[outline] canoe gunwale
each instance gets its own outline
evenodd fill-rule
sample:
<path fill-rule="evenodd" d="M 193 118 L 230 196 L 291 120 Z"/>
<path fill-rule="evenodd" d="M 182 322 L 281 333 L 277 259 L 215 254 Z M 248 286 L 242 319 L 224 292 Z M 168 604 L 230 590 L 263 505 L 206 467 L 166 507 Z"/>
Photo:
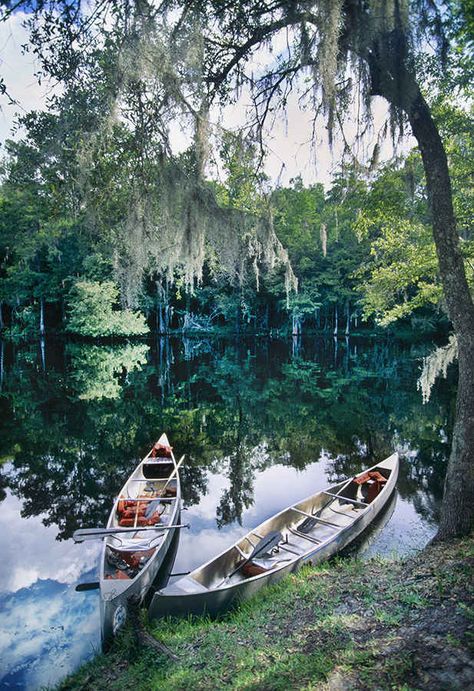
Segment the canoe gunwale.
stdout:
<path fill-rule="evenodd" d="M 238 599 L 247 599 L 245 590 L 250 592 L 250 596 L 267 582 L 271 583 L 296 569 L 305 562 L 310 563 L 318 554 L 322 555 L 321 560 L 328 558 L 337 550 L 330 550 L 331 542 L 341 550 L 358 537 L 382 509 L 392 495 L 398 478 L 399 462 L 398 454 L 396 452 L 386 459 L 355 475 L 350 481 L 351 482 L 369 471 L 382 470 L 390 471 L 385 485 L 373 501 L 358 509 L 355 517 L 340 511 L 351 521 L 345 525 L 341 525 L 337 531 L 316 543 L 317 538 L 310 535 L 303 534 L 298 536 L 301 540 L 316 541 L 307 549 L 290 559 L 283 559 L 265 572 L 234 583 L 222 583 L 216 587 L 207 587 L 199 580 L 193 578 L 193 573 L 202 572 L 234 549 L 241 553 L 240 543 L 249 536 L 256 533 L 262 525 L 279 517 L 293 509 L 300 514 L 305 513 L 297 508 L 316 499 L 324 490 L 316 492 L 283 509 L 264 521 L 221 553 L 195 569 L 186 578 L 194 579 L 197 585 L 207 588 L 207 592 L 183 592 L 180 596 L 177 591 L 167 593 L 167 589 L 179 584 L 179 580 L 156 593 L 150 605 L 149 613 L 151 617 L 160 616 L 160 601 L 166 609 L 166 613 L 172 616 L 173 612 L 165 602 L 177 602 L 179 614 L 185 614 L 184 610 L 179 608 L 180 600 L 192 602 L 193 608 L 187 612 L 198 614 L 196 603 L 203 602 L 206 609 L 209 603 L 215 608 L 212 602 L 214 596 L 219 603 L 231 603 Z M 326 489 L 335 492 L 343 491 L 347 481 L 343 481 Z M 351 497 L 337 496 L 333 498 L 351 502 Z M 281 530 L 290 530 L 288 526 Z M 285 547 L 284 541 L 280 546 Z"/>
<path fill-rule="evenodd" d="M 105 557 L 107 546 L 120 551 L 120 546 L 108 544 L 109 537 L 104 539 L 101 554 L 99 570 L 99 578 L 101 589 L 101 599 L 108 602 L 128 596 L 133 595 L 137 590 L 141 598 L 145 597 L 139 586 L 164 550 L 163 548 L 168 542 L 167 533 L 174 534 L 175 530 L 163 531 L 157 531 L 157 535 L 149 540 L 150 544 L 154 540 L 161 538 L 162 545 L 159 543 L 155 546 L 151 546 L 147 549 L 155 549 L 154 553 L 143 567 L 130 582 L 113 578 L 105 579 Z M 118 495 L 115 499 L 107 523 L 107 528 L 115 527 L 113 524 L 119 501 L 124 499 L 123 494 L 131 482 L 148 482 L 152 480 L 144 477 L 136 479 L 132 477 L 150 459 L 153 448 L 146 455 L 136 466 L 122 487 Z M 178 472 L 175 477 L 176 483 L 176 497 L 171 498 L 170 503 L 172 507 L 169 525 L 176 523 L 176 518 L 179 514 L 181 502 L 181 488 Z M 172 461 L 176 470 L 177 464 L 173 451 L 171 451 L 171 458 L 166 461 Z M 112 587 L 116 583 L 127 586 L 114 591 Z M 102 592 L 106 584 L 110 589 L 110 593 Z M 165 437 L 167 443 L 167 438 L 164 433 L 158 441 Z M 135 497 L 126 497 L 132 499 L 140 500 Z M 168 478 L 161 478 L 165 483 Z M 137 526 L 137 533 L 141 528 Z"/>

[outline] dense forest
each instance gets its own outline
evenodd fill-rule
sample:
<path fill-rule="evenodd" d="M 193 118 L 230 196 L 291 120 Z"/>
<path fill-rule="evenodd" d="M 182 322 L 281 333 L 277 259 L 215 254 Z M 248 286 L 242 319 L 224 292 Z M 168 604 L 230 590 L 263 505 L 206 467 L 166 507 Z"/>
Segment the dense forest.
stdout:
<path fill-rule="evenodd" d="M 88 338 L 143 336 L 150 331 L 213 331 L 299 334 L 314 331 L 345 335 L 360 329 L 410 330 L 418 336 L 452 332 L 447 344 L 427 363 L 423 386 L 425 399 L 435 376 L 457 355 L 459 370 L 458 406 L 439 537 L 469 533 L 473 516 L 473 467 L 474 333 L 472 216 L 472 115 L 472 2 L 380 1 L 224 3 L 182 2 L 97 2 L 86 8 L 63 0 L 50 0 L 36 4 L 7 2 L 4 22 L 21 9 L 29 35 L 27 49 L 38 59 L 38 75 L 52 85 L 45 111 L 26 112 L 18 121 L 15 139 L 6 144 L 3 162 L 0 221 L 0 327 L 10 339 L 29 339 L 53 330 Z M 285 186 L 266 178 L 262 168 L 273 123 L 289 115 L 289 99 L 296 97 L 299 107 L 314 114 L 308 140 L 314 143 L 324 127 L 329 145 L 339 144 L 340 168 L 327 189 L 296 177 Z M 382 142 L 402 143 L 407 132 L 413 136 L 418 148 L 410 153 L 401 145 L 398 155 L 380 164 Z M 242 93 L 249 99 L 239 127 L 225 127 L 225 106 L 238 107 Z M 374 128 L 375 97 L 385 100 L 388 115 L 380 130 Z M 1 79 L 0 90 L 8 96 L 9 85 Z"/>
<path fill-rule="evenodd" d="M 0 643 L 0 685 L 49 689 L 99 648 L 98 609 L 117 634 L 126 618 L 131 625 L 111 653 L 60 688 L 211 688 L 320 688 L 319 684 L 355 688 L 469 688 L 473 683 L 470 573 L 474 517 L 474 0 L 0 0 L 0 96 L 16 120 L 0 147 L 0 505 L 0 549 L 8 567 L 0 577 L 0 601 L 5 620 Z M 228 548 L 235 538 L 237 560 L 231 572 L 226 556 L 219 577 L 194 592 L 196 598 L 242 585 L 245 592 L 309 560 L 308 567 L 228 619 L 177 624 L 161 619 L 155 631 L 135 607 L 162 597 L 162 578 L 191 576 L 198 564 Z M 167 455 L 165 478 L 126 476 L 144 458 Z M 153 585 L 150 568 L 171 530 L 177 534 Z M 349 531 L 355 538 L 352 555 L 374 547 L 375 561 L 345 559 Z M 130 506 L 130 540 L 123 535 L 122 508 Z M 297 517 L 284 527 L 267 519 L 286 514 Z M 342 556 L 315 572 L 316 560 L 335 555 Z M 18 87 L 24 69 L 34 89 Z M 74 542 L 107 536 L 94 547 Z M 18 59 L 18 75 L 7 62 L 10 52 Z M 171 472 L 172 448 L 180 462 Z M 162 503 L 163 513 L 146 513 Z"/>
<path fill-rule="evenodd" d="M 242 255 L 242 262 L 253 263 L 233 277 L 223 270 L 210 247 L 206 256 L 202 279 L 186 286 L 183 267 L 177 266 L 172 274 L 157 270 L 145 246 L 126 249 L 143 259 L 143 280 L 131 292 L 117 259 L 117 235 L 124 192 L 113 171 L 97 171 L 102 176 L 110 174 L 115 196 L 105 195 L 99 201 L 100 220 L 83 204 L 77 182 L 81 146 L 68 146 L 69 141 L 79 142 L 79 131 L 71 130 L 70 104 L 59 100 L 57 113 L 32 112 L 21 120 L 25 133 L 19 140 L 6 142 L 0 201 L 1 246 L 1 323 L 5 337 L 18 341 L 47 333 L 64 332 L 89 337 L 141 335 L 153 330 L 162 333 L 225 330 L 235 333 L 300 333 L 319 331 L 342 335 L 383 326 L 418 337 L 449 329 L 442 298 L 420 156 L 416 150 L 400 156 L 371 171 L 355 164 L 343 166 L 327 191 L 321 183 L 304 187 L 301 178 L 292 179 L 290 186 L 270 188 L 268 180 L 257 169 L 255 146 L 228 135 L 222 153 L 226 171 L 226 183 L 208 182 L 223 207 L 256 214 L 271 213 L 276 235 L 288 252 L 290 264 L 298 280 L 298 289 L 287 290 L 284 264 L 262 268 L 262 258 Z M 472 261 L 474 253 L 470 224 L 474 215 L 474 200 L 468 167 L 474 144 L 469 112 L 441 97 L 437 106 L 449 151 L 455 203 L 464 256 Z M 115 147 L 106 153 L 113 159 L 123 155 L 120 138 L 126 134 L 117 127 Z M 472 263 L 466 264 L 472 282 Z"/>

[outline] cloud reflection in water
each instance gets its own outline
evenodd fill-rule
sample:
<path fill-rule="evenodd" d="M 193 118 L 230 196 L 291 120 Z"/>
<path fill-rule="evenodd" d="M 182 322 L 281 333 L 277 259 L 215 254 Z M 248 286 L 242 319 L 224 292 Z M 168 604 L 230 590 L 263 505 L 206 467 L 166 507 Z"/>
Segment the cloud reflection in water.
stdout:
<path fill-rule="evenodd" d="M 0 609 L 2 613 L 2 625 L 0 633 L 0 686 L 33 689 L 53 685 L 100 648 L 98 592 L 75 593 L 74 587 L 77 580 L 94 580 L 99 546 L 93 543 L 81 547 L 69 541 L 59 542 L 55 539 L 57 527 L 44 527 L 40 516 L 24 519 L 20 517 L 21 501 L 9 494 L 2 504 L 2 522 L 4 529 L 0 531 L 0 551 L 3 567 L 0 571 Z"/>

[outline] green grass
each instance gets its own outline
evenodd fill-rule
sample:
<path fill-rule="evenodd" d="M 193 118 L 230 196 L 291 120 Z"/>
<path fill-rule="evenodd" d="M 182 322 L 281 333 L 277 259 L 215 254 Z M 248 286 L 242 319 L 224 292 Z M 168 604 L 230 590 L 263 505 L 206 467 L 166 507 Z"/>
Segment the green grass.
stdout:
<path fill-rule="evenodd" d="M 365 562 L 355 559 L 340 559 L 316 568 L 306 567 L 276 585 L 264 590 L 237 610 L 215 621 L 203 618 L 155 621 L 148 625 L 154 636 L 169 647 L 179 658 L 174 661 L 149 649 L 137 649 L 132 631 L 128 630 L 118 639 L 109 655 L 98 657 L 64 682 L 62 689 L 136 689 L 184 690 L 232 688 L 246 690 L 317 689 L 334 678 L 342 679 L 349 688 L 372 689 L 404 689 L 417 688 L 419 657 L 416 645 L 422 645 L 424 630 L 429 640 L 439 634 L 430 630 L 431 621 L 441 616 L 446 625 L 441 644 L 454 651 L 469 647 L 472 610 L 469 606 L 470 569 L 466 561 L 472 553 L 466 550 L 466 541 L 461 541 L 451 548 L 451 560 L 445 561 L 447 549 L 431 548 L 409 562 L 376 560 Z M 452 625 L 443 608 L 448 588 L 454 601 Z M 417 626 L 417 638 L 400 634 L 401 627 Z M 432 667 L 437 669 L 449 655 Z M 435 679 L 431 687 L 438 687 Z"/>

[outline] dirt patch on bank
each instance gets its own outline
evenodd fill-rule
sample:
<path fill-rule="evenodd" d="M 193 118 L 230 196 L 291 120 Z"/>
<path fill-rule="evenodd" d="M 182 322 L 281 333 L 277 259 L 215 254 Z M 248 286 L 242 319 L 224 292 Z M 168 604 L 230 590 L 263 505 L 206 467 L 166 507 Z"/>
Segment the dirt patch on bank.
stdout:
<path fill-rule="evenodd" d="M 474 562 L 472 541 L 459 542 L 429 546 L 420 554 L 404 562 L 393 562 L 390 567 L 368 563 L 366 576 L 355 584 L 344 576 L 333 586 L 344 593 L 343 603 L 337 611 L 353 617 L 352 640 L 354 645 L 353 666 L 337 665 L 327 682 L 319 685 L 320 689 L 378 689 L 406 687 L 412 689 L 474 689 L 474 589 L 473 584 Z M 361 583 L 366 583 L 367 592 L 354 595 L 354 588 L 359 591 Z"/>

